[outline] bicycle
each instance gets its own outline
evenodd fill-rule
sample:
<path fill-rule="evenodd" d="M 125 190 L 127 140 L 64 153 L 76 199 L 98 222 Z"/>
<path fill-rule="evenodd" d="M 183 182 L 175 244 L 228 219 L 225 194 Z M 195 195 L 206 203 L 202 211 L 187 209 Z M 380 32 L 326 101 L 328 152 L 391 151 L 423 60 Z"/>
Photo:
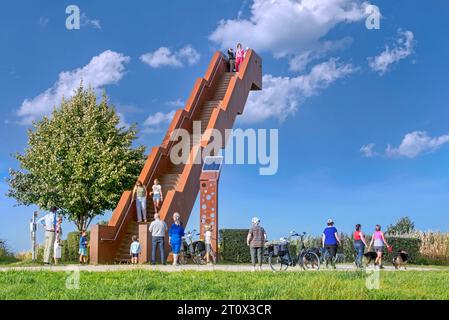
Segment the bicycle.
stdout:
<path fill-rule="evenodd" d="M 206 263 L 204 258 L 205 254 L 205 245 L 203 241 L 199 240 L 194 240 L 193 237 L 201 235 L 194 230 L 187 232 L 183 238 L 183 242 L 180 253 L 179 258 L 179 263 L 185 265 L 191 259 L 195 264 L 202 265 Z"/>
<path fill-rule="evenodd" d="M 309 249 L 305 247 L 304 240 L 306 233 L 299 234 L 292 230 L 287 238 L 281 238 L 280 244 L 274 244 L 268 245 L 268 261 L 270 266 L 273 271 L 283 271 L 287 270 L 289 266 L 293 267 L 299 265 L 304 270 L 319 270 L 320 266 L 320 258 L 314 251 L 314 249 Z M 299 236 L 299 246 L 297 255 L 292 257 L 290 250 L 291 238 Z"/>

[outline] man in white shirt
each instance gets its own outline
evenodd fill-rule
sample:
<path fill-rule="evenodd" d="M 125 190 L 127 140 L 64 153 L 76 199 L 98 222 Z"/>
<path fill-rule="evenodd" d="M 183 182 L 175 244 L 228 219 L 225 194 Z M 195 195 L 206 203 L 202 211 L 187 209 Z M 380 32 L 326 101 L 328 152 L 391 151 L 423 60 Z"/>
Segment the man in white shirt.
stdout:
<path fill-rule="evenodd" d="M 45 236 L 44 259 L 44 264 L 50 264 L 50 262 L 54 245 L 55 239 L 56 222 L 57 220 L 56 216 L 57 208 L 52 206 L 51 212 L 47 213 L 44 217 L 40 218 L 37 222 L 42 224 L 45 229 Z"/>
<path fill-rule="evenodd" d="M 156 252 L 158 246 L 161 257 L 161 263 L 165 265 L 166 264 L 165 260 L 164 249 L 165 235 L 168 229 L 167 225 L 165 221 L 160 220 L 160 216 L 157 212 L 154 216 L 155 220 L 151 222 L 150 227 L 149 225 L 149 230 L 152 234 L 152 255 L 151 264 L 155 266 L 156 260 Z"/>

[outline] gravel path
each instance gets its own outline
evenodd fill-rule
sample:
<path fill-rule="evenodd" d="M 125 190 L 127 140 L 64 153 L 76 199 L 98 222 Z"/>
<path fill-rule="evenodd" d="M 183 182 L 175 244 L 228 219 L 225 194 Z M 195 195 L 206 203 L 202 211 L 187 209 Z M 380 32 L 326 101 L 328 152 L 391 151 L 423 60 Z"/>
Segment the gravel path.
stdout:
<path fill-rule="evenodd" d="M 27 266 L 5 267 L 0 267 L 0 272 L 13 271 L 46 271 L 63 272 L 76 270 L 90 272 L 112 272 L 117 271 L 140 270 L 171 272 L 176 272 L 188 270 L 199 271 L 216 271 L 239 272 L 248 272 L 252 271 L 252 267 L 247 265 L 214 265 L 200 266 L 194 265 L 176 266 L 168 265 L 164 266 L 160 265 L 153 266 L 149 265 L 85 265 L 75 265 L 47 266 Z M 338 264 L 336 270 L 321 267 L 320 272 L 356 271 L 355 266 L 348 264 Z M 405 270 L 401 269 L 400 271 L 438 271 L 449 270 L 449 268 L 410 266 Z M 299 272 L 303 271 L 300 267 L 290 267 L 287 271 L 294 272 Z M 397 271 L 391 266 L 386 266 L 384 271 Z M 270 267 L 264 264 L 263 269 L 265 271 L 271 271 Z"/>

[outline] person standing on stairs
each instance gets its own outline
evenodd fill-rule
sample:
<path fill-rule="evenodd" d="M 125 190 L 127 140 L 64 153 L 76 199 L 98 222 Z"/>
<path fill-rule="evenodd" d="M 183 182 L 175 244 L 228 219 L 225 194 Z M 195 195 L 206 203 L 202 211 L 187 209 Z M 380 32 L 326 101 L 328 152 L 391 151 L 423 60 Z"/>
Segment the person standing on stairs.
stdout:
<path fill-rule="evenodd" d="M 235 54 L 232 48 L 229 48 L 227 54 L 228 52 L 229 68 L 229 72 L 235 72 Z"/>
<path fill-rule="evenodd" d="M 162 189 L 158 179 L 156 179 L 154 180 L 154 184 L 152 187 L 152 192 L 149 194 L 152 195 L 155 213 L 158 213 L 158 211 L 160 208 L 161 203 L 163 200 Z"/>
<path fill-rule="evenodd" d="M 147 200 L 147 190 L 144 184 L 139 180 L 134 187 L 132 196 L 135 201 L 136 201 L 137 221 L 139 222 L 143 222 L 141 221 L 147 222 L 146 206 Z"/>
<path fill-rule="evenodd" d="M 174 222 L 170 228 L 169 233 L 169 241 L 171 248 L 172 246 L 173 258 L 173 265 L 176 266 L 178 265 L 178 257 L 181 249 L 182 241 L 182 237 L 183 237 L 185 233 L 183 225 L 181 221 L 181 218 L 180 213 L 176 212 L 173 214 L 173 218 Z"/>
<path fill-rule="evenodd" d="M 159 214 L 155 212 L 154 219 L 151 223 L 149 227 L 149 231 L 152 235 L 152 251 L 151 264 L 154 265 L 156 264 L 156 252 L 158 246 L 159 248 L 161 260 L 161 264 L 166 265 L 164 251 L 165 238 L 168 228 L 166 222 L 161 220 Z"/>
<path fill-rule="evenodd" d="M 235 66 L 236 72 L 239 72 L 239 69 L 242 62 L 243 62 L 245 53 L 242 47 L 242 44 L 240 43 L 237 44 L 236 57 L 236 68 Z"/>

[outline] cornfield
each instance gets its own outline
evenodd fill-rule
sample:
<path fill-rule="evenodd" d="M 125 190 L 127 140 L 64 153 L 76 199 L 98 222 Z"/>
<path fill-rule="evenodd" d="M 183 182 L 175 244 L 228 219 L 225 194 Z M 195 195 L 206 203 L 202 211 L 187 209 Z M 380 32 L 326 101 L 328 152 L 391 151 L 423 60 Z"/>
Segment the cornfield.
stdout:
<path fill-rule="evenodd" d="M 443 233 L 431 231 L 426 232 L 415 232 L 414 236 L 418 237 L 421 241 L 420 253 L 423 259 L 427 262 L 433 264 L 443 264 L 445 265 L 449 264 L 449 233 Z"/>

